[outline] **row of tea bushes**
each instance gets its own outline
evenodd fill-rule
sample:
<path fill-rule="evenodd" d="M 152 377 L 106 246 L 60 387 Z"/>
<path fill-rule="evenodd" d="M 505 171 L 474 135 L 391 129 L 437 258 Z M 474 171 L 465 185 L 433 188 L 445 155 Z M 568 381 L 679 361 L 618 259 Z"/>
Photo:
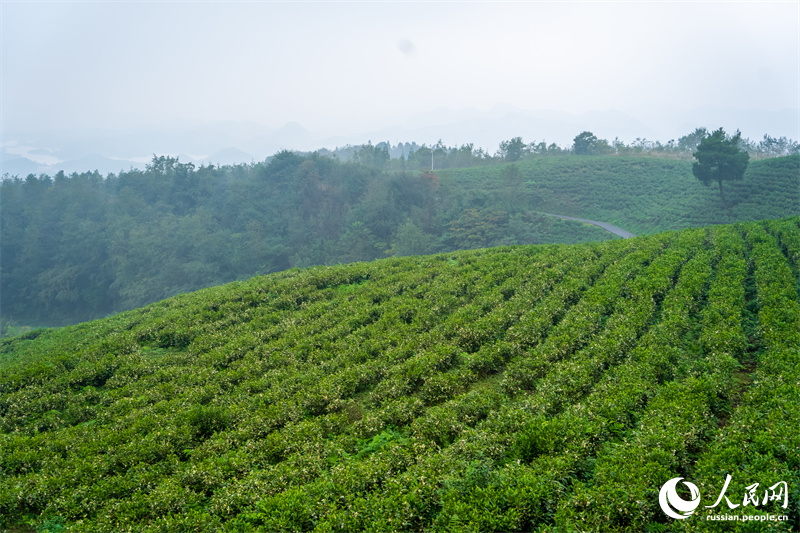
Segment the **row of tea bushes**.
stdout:
<path fill-rule="evenodd" d="M 763 506 L 763 510 L 784 512 L 795 522 L 770 524 L 788 530 L 797 525 L 798 304 L 794 247 L 798 218 L 692 230 L 582 246 L 524 246 L 289 271 L 184 295 L 106 320 L 0 341 L 0 527 L 33 526 L 80 531 L 428 531 L 703 530 L 706 508 L 678 524 L 660 511 L 657 492 L 665 481 L 680 476 L 699 485 L 704 506 L 710 505 L 728 471 L 733 477 L 727 494 L 739 504 L 748 483 L 760 482 L 759 493 L 779 481 L 787 482 L 789 509 Z"/>

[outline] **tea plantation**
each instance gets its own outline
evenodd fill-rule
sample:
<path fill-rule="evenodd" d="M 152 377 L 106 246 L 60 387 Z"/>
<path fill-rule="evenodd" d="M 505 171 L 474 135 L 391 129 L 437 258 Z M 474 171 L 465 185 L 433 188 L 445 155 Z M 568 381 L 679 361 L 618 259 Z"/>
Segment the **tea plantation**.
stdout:
<path fill-rule="evenodd" d="M 0 531 L 320 531 L 798 531 L 800 521 L 800 217 L 693 229 L 591 244 L 502 247 L 287 271 L 181 295 L 109 318 L 55 330 L 39 330 L 0 342 Z M 686 519 L 670 519 L 659 504 L 660 487 L 677 476 L 696 485 L 702 500 L 694 513 Z M 722 514 L 750 518 L 719 522 Z"/>
<path fill-rule="evenodd" d="M 787 217 L 797 215 L 800 204 L 800 155 L 751 161 L 742 180 L 725 183 L 725 193 L 729 206 L 723 208 L 717 187 L 704 187 L 692 174 L 692 161 L 651 157 L 618 157 L 578 156 L 534 158 L 514 164 L 439 171 L 443 205 L 476 202 L 502 202 L 520 209 L 532 206 L 537 211 L 568 215 L 611 223 L 638 235 L 725 223 Z M 515 192 L 509 198 L 509 188 Z"/>

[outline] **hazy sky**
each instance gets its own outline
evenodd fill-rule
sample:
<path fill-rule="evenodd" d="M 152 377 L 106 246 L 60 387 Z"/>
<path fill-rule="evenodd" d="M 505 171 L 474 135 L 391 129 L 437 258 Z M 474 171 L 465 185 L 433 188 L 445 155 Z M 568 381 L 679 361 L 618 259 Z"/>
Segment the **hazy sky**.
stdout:
<path fill-rule="evenodd" d="M 800 2 L 793 2 L 415 2 L 15 2 L 2 0 L 2 127 L 4 131 L 98 127 L 119 128 L 170 121 L 252 120 L 274 128 L 294 120 L 311 129 L 354 131 L 377 120 L 396 119 L 439 107 L 489 109 L 500 102 L 526 109 L 551 109 L 572 112 L 614 109 L 635 114 L 638 110 L 668 107 L 687 109 L 705 105 L 774 110 L 800 107 Z"/>

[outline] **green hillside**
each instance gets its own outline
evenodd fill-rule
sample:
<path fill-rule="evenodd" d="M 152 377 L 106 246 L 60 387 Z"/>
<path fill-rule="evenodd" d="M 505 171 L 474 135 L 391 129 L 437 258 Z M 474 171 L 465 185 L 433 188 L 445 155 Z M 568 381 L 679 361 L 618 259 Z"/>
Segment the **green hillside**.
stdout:
<path fill-rule="evenodd" d="M 702 228 L 592 244 L 505 247 L 288 271 L 182 295 L 114 317 L 55 330 L 38 331 L 0 342 L 0 524 L 13 531 L 312 531 L 644 531 L 791 530 L 800 527 L 800 218 Z M 658 504 L 659 488 L 679 475 L 697 485 L 704 499 L 695 516 L 679 521 L 665 517 Z M 788 507 L 777 499 L 734 509 L 711 506 L 729 473 L 732 478 L 725 494 L 738 506 L 754 482 L 764 489 L 785 481 Z M 705 518 L 726 513 L 788 516 L 788 521 L 720 523 Z"/>
<path fill-rule="evenodd" d="M 315 154 L 303 155 L 285 151 L 260 164 L 196 168 L 172 158 L 156 157 L 146 171 L 133 170 L 104 178 L 99 173 L 47 176 L 0 180 L 0 292 L 3 296 L 0 336 L 13 325 L 68 325 L 129 310 L 181 293 L 296 267 L 343 263 L 501 245 L 592 242 L 614 238 L 611 234 L 597 227 L 532 213 L 522 194 L 513 209 L 505 202 L 522 191 L 508 190 L 486 204 L 477 190 L 468 205 L 441 205 L 436 176 L 428 172 L 391 171 L 362 163 L 342 162 Z"/>
<path fill-rule="evenodd" d="M 716 186 L 704 187 L 692 174 L 692 162 L 687 160 L 647 157 L 608 157 L 573 156 L 536 158 L 500 167 L 481 167 L 440 171 L 443 202 L 464 197 L 467 203 L 475 190 L 496 200 L 511 187 L 520 188 L 515 196 L 516 202 L 524 201 L 534 210 L 609 222 L 638 235 L 700 226 L 794 216 L 800 213 L 800 155 L 751 161 L 742 181 L 725 184 L 726 197 L 731 205 L 730 209 L 723 209 Z M 506 177 L 516 173 L 516 186 Z"/>
<path fill-rule="evenodd" d="M 3 296 L 0 335 L 21 325 L 66 325 L 101 317 L 142 306 L 181 293 L 290 268 L 366 261 L 393 256 L 421 255 L 506 245 L 597 242 L 614 236 L 597 227 L 547 216 L 541 213 L 568 215 L 611 223 L 636 234 L 751 220 L 774 219 L 800 214 L 800 155 L 752 161 L 742 182 L 725 185 L 731 209 L 722 209 L 716 188 L 705 188 L 692 175 L 690 161 L 652 157 L 537 156 L 511 164 L 492 164 L 462 169 L 428 171 L 394 170 L 364 162 L 342 162 L 322 155 L 281 152 L 266 162 L 249 165 L 198 168 L 167 157 L 155 157 L 146 171 L 133 170 L 104 178 L 97 173 L 30 177 L 0 182 L 0 292 Z"/>

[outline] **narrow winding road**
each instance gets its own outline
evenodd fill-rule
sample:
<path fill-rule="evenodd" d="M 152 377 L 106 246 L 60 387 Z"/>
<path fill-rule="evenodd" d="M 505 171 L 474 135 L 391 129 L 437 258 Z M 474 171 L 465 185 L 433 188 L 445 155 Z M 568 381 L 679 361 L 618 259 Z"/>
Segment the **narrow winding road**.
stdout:
<path fill-rule="evenodd" d="M 623 238 L 628 238 L 635 237 L 635 235 L 625 230 L 607 223 L 603 222 L 569 216 L 546 213 L 542 213 L 542 214 L 559 218 L 587 223 L 600 227 L 610 232 Z"/>

